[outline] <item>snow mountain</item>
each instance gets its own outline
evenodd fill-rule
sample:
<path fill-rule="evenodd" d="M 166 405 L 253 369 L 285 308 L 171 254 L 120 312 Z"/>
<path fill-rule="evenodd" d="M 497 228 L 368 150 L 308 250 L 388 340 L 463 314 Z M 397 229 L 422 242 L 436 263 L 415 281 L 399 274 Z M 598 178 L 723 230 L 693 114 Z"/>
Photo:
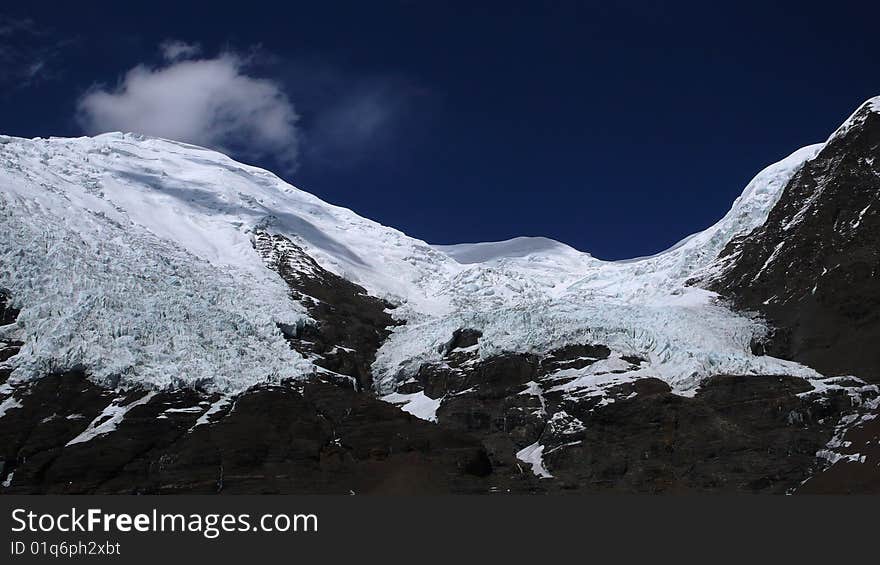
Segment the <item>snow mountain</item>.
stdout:
<path fill-rule="evenodd" d="M 194 385 L 222 392 L 238 392 L 258 383 L 311 374 L 311 366 L 290 350 L 275 325 L 304 323 L 309 317 L 301 303 L 289 300 L 284 282 L 268 269 L 252 244 L 257 229 L 287 237 L 323 267 L 396 306 L 395 317 L 407 324 L 396 330 L 379 355 L 375 369 L 382 391 L 390 392 L 410 367 L 426 362 L 457 327 L 473 327 L 483 332 L 482 349 L 488 357 L 503 351 L 543 352 L 585 339 L 617 345 L 623 353 L 644 355 L 663 375 L 686 391 L 714 372 L 774 372 L 808 374 L 804 369 L 751 356 L 747 344 L 763 330 L 750 319 L 714 304 L 712 294 L 683 283 L 711 261 L 729 240 L 761 224 L 788 178 L 817 148 L 806 148 L 760 173 L 724 220 L 660 255 L 631 262 L 604 262 L 547 238 L 519 238 L 506 242 L 434 247 L 320 200 L 265 171 L 240 164 L 219 153 L 170 141 L 119 134 L 107 134 L 93 138 L 33 140 L 5 138 L 0 146 L 4 238 L 2 285 L 24 309 L 10 336 L 27 344 L 14 360 L 16 377 L 31 378 L 56 368 L 82 365 L 99 382 L 111 384 Z M 232 351 L 226 346 L 240 332 L 254 340 L 253 346 Z M 691 338 L 696 324 L 707 341 L 695 344 Z M 167 327 L 179 334 L 167 340 Z"/>
<path fill-rule="evenodd" d="M 219 478 L 219 490 L 238 492 L 384 492 L 390 485 L 375 477 L 432 474 L 434 485 L 399 489 L 457 492 L 584 490 L 729 490 L 788 491 L 829 468 L 865 462 L 846 435 L 869 424 L 877 408 L 878 361 L 862 350 L 877 334 L 877 223 L 880 97 L 867 101 L 824 143 L 804 147 L 759 172 L 720 221 L 656 256 L 607 262 L 548 238 L 523 237 L 501 242 L 433 246 L 323 201 L 267 172 L 205 148 L 132 134 L 110 133 L 90 138 L 0 139 L 0 389 L 4 486 L 36 492 L 191 492 L 206 488 L 205 474 L 234 467 L 237 479 Z M 106 450 L 120 442 L 138 449 Z M 254 436 L 264 451 L 252 454 Z"/>

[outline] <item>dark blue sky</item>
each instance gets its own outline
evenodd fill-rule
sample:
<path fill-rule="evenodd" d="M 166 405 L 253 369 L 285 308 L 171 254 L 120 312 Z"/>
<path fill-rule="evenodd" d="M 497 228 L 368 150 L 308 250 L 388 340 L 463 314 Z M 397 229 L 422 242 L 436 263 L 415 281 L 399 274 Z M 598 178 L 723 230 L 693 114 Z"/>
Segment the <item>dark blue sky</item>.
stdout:
<path fill-rule="evenodd" d="M 880 93 L 880 43 L 877 38 L 880 2 L 698 3 L 627 2 L 616 8 L 588 2 L 252 2 L 82 2 L 34 2 L 0 10 L 0 132 L 18 136 L 82 135 L 84 121 L 76 119 L 78 101 L 98 82 L 110 91 L 127 71 L 140 63 L 152 69 L 164 66 L 157 45 L 170 38 L 200 45 L 202 59 L 233 51 L 247 58 L 246 76 L 270 80 L 290 100 L 297 114 L 298 169 L 283 176 L 305 190 L 429 242 L 448 243 L 504 239 L 522 234 L 553 237 L 602 258 L 621 258 L 654 253 L 719 219 L 756 171 L 802 146 L 822 140 L 866 98 Z M 248 160 L 271 169 L 293 171 L 269 150 Z"/>

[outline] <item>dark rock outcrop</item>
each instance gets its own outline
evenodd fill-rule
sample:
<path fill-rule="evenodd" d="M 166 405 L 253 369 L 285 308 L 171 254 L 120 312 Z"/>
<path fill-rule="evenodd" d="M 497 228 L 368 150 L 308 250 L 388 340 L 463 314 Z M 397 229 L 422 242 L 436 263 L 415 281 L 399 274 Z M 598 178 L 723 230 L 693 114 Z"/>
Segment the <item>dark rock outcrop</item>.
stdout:
<path fill-rule="evenodd" d="M 478 361 L 477 351 L 450 350 L 441 363 L 423 366 L 417 378 L 427 396 L 443 399 L 436 416 L 439 426 L 480 437 L 496 474 L 510 478 L 534 473 L 516 454 L 530 446 L 540 445 L 544 470 L 554 478 L 540 480 L 538 486 L 549 492 L 733 492 L 790 493 L 825 464 L 815 456 L 831 441 L 841 415 L 853 411 L 852 390 L 861 389 L 856 381 L 831 394 L 813 395 L 811 385 L 799 378 L 779 376 L 718 376 L 704 382 L 693 399 L 674 394 L 663 380 L 647 378 L 610 385 L 600 394 L 565 393 L 565 369 L 581 369 L 609 357 L 611 351 L 605 346 L 584 344 L 564 347 L 544 356 L 513 354 Z M 633 370 L 644 360 L 637 357 L 625 358 Z"/>
<path fill-rule="evenodd" d="M 10 487 L 2 489 L 6 493 L 405 493 L 486 492 L 494 478 L 483 447 L 477 439 L 427 423 L 369 395 L 320 381 L 260 387 L 247 391 L 214 416 L 212 424 L 195 425 L 211 400 L 192 391 L 155 394 L 147 402 L 131 409 L 113 432 L 69 445 L 113 400 L 123 405 L 114 392 L 99 388 L 78 372 L 43 377 L 16 395 L 22 405 L 5 415 L 0 435 L 5 477 L 14 472 Z M 144 397 L 145 391 L 127 391 L 128 402 Z"/>
<path fill-rule="evenodd" d="M 4 476 L 15 475 L 5 493 L 398 493 L 593 492 L 790 492 L 819 466 L 815 455 L 831 438 L 838 415 L 850 405 L 844 392 L 820 403 L 797 395 L 809 388 L 802 380 L 784 377 L 715 377 L 693 399 L 674 395 L 662 381 L 643 378 L 609 393 L 615 400 L 607 405 L 594 398 L 574 400 L 555 393 L 525 394 L 540 365 L 536 357 L 510 356 L 493 360 L 475 370 L 464 392 L 448 396 L 438 411 L 438 425 L 418 419 L 368 394 L 317 379 L 254 388 L 240 395 L 199 426 L 197 421 L 218 398 L 186 390 L 156 394 L 127 412 L 114 431 L 69 446 L 111 403 L 130 405 L 145 397 L 146 391 L 113 392 L 94 385 L 80 373 L 49 375 L 15 392 L 21 407 L 10 410 L 0 431 Z M 538 440 L 544 448 L 543 462 L 553 479 L 540 479 L 515 453 Z"/>
<path fill-rule="evenodd" d="M 736 308 L 759 313 L 767 320 L 772 332 L 764 342 L 753 344 L 756 352 L 798 361 L 828 375 L 854 375 L 874 384 L 880 381 L 880 290 L 880 115 L 867 104 L 858 109 L 848 122 L 832 136 L 821 152 L 792 177 L 764 225 L 730 243 L 721 254 L 721 274 L 703 283 L 730 299 Z M 802 486 L 800 491 L 816 493 L 878 492 L 880 488 L 880 453 L 876 448 L 880 411 L 874 401 L 865 406 L 863 415 L 835 434 L 835 448 L 823 451 L 828 465 Z"/>
<path fill-rule="evenodd" d="M 600 343 L 571 344 L 543 355 L 513 352 L 483 359 L 480 354 L 480 329 L 460 327 L 437 349 L 442 361 L 424 365 L 396 391 L 438 404 L 435 423 L 426 422 L 376 397 L 370 365 L 395 324 L 392 304 L 368 294 L 364 288 L 326 270 L 290 239 L 259 229 L 253 233 L 254 248 L 289 287 L 291 299 L 305 306 L 313 322 L 279 327 L 290 345 L 321 368 L 311 378 L 255 387 L 231 397 L 194 390 L 102 389 L 77 367 L 28 382 L 11 382 L 8 361 L 24 344 L 0 340 L 0 403 L 0 493 L 477 493 L 880 492 L 880 415 L 878 390 L 853 377 L 826 379 L 819 392 L 803 379 L 770 375 L 722 375 L 706 380 L 691 398 L 675 394 L 657 378 L 615 379 L 615 375 L 645 366 L 638 355 L 622 356 Z M 727 297 L 735 308 L 761 314 L 774 330 L 766 341 L 754 344 L 756 353 L 793 359 L 830 375 L 852 375 L 880 383 L 880 293 L 880 116 L 866 107 L 790 180 L 764 225 L 730 243 L 721 254 L 721 273 L 700 283 Z M 0 290 L 0 325 L 13 323 L 18 315 L 7 294 Z"/>
<path fill-rule="evenodd" d="M 0 289 L 0 326 L 8 325 L 14 322 L 20 312 L 11 306 L 11 296 L 4 290 Z M 17 353 L 23 344 L 14 340 L 0 338 L 0 363 L 2 363 Z M 8 377 L 8 369 L 0 368 L 0 384 Z"/>
<path fill-rule="evenodd" d="M 257 230 L 253 237 L 254 246 L 269 268 L 277 272 L 289 286 L 292 298 L 306 307 L 315 324 L 298 327 L 280 327 L 292 347 L 307 356 L 314 357 L 316 364 L 334 373 L 352 378 L 361 390 L 370 390 L 372 386 L 371 365 L 378 349 L 387 337 L 392 327 L 398 324 L 389 313 L 394 305 L 370 295 L 361 287 L 324 269 L 298 246 L 284 236 Z"/>
<path fill-rule="evenodd" d="M 774 330 L 767 343 L 761 345 L 763 351 L 774 356 L 795 360 L 830 375 L 856 375 L 872 382 L 880 382 L 880 350 L 875 346 L 880 340 L 880 115 L 865 105 L 850 120 L 850 126 L 838 131 L 816 157 L 805 164 L 788 183 L 764 225 L 745 236 L 731 242 L 720 256 L 726 267 L 720 276 L 708 282 L 708 286 L 731 299 L 737 308 L 762 313 Z"/>
<path fill-rule="evenodd" d="M 599 394 L 572 394 L 564 390 L 572 372 L 608 359 L 612 351 L 599 344 L 569 345 L 544 355 L 512 354 L 485 359 L 479 357 L 480 331 L 464 328 L 455 332 L 443 350 L 443 363 L 423 366 L 407 392 L 422 392 L 441 401 L 436 424 L 423 421 L 379 399 L 367 388 L 353 388 L 331 369 L 308 380 L 256 387 L 230 399 L 188 389 L 171 391 L 109 390 L 90 382 L 82 371 L 70 371 L 15 385 L 0 400 L 13 399 L 0 428 L 0 470 L 7 493 L 273 493 L 712 492 L 789 492 L 822 465 L 815 456 L 836 433 L 840 415 L 852 407 L 845 390 L 817 401 L 801 395 L 811 387 L 802 380 L 783 377 L 717 377 L 706 382 L 693 399 L 674 395 L 664 382 L 651 378 L 612 384 Z M 343 284 L 310 265 L 311 279 L 285 274 L 292 291 L 305 293 L 309 281 L 329 280 L 314 311 L 322 315 L 310 338 L 304 329 L 291 329 L 290 342 L 313 355 L 326 355 L 341 343 L 362 355 L 351 368 L 367 367 L 386 330 L 385 304 L 364 294 L 356 285 Z M 542 478 L 517 454 L 530 446 L 541 446 L 540 461 L 552 478 Z M 108 428 L 87 434 L 111 419 L 114 407 L 126 412 Z M 807 484 L 814 489 L 832 489 L 824 478 Z M 626 357 L 631 371 L 644 360 Z M 355 371 L 362 386 L 371 381 Z"/>

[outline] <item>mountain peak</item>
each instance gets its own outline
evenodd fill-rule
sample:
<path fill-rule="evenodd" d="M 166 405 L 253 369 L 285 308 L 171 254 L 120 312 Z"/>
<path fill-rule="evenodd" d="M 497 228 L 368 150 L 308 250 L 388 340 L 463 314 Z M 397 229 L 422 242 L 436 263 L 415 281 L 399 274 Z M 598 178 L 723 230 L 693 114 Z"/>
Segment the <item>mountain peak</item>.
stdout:
<path fill-rule="evenodd" d="M 25 349 L 16 361 L 20 375 L 37 375 L 46 366 L 80 364 L 102 382 L 136 382 L 158 387 L 172 385 L 167 376 L 186 366 L 184 385 L 205 381 L 220 390 L 238 390 L 269 378 L 307 373 L 311 362 L 287 351 L 275 324 L 307 324 L 306 303 L 291 303 L 279 278 L 268 271 L 252 246 L 255 231 L 284 237 L 321 267 L 398 306 L 394 317 L 406 322 L 378 351 L 372 370 L 378 387 L 392 390 L 411 368 L 429 360 L 460 326 L 481 331 L 483 351 L 544 351 L 590 338 L 630 355 L 656 356 L 652 372 L 686 391 L 714 372 L 766 371 L 768 360 L 754 358 L 742 344 L 743 337 L 761 331 L 759 324 L 735 312 L 709 307 L 709 293 L 682 284 L 688 276 L 714 258 L 726 241 L 763 220 L 777 188 L 794 172 L 801 155 L 762 172 L 751 185 L 735 217 L 688 240 L 687 244 L 654 258 L 627 264 L 602 261 L 547 237 L 518 237 L 506 241 L 434 247 L 293 187 L 271 173 L 200 147 L 132 134 L 109 133 L 95 138 L 10 140 L 0 146 L 0 207 L 3 232 L 17 235 L 0 241 L 0 257 L 8 257 L 0 282 L 23 307 L 22 319 L 34 321 L 16 329 L 22 342 L 36 342 L 36 336 L 52 333 L 66 348 Z M 139 313 L 167 307 L 186 338 L 163 345 L 165 365 L 150 362 L 163 330 Z M 254 327 L 262 343 L 240 354 L 222 346 L 233 327 Z M 83 341 L 80 318 L 95 300 L 112 301 L 117 307 L 87 318 L 93 340 Z M 144 303 L 125 299 L 151 271 L 154 287 Z M 776 373 L 803 373 L 802 367 L 773 366 Z M 55 281 L 49 285 L 32 285 L 32 278 Z M 693 340 L 694 327 L 707 339 Z M 207 325 L 217 331 L 207 335 L 199 328 Z M 42 311 L 61 312 L 59 320 Z M 272 357 L 256 359 L 248 351 Z M 535 332 L 536 325 L 554 332 Z"/>
<path fill-rule="evenodd" d="M 595 461 L 611 460 L 614 468 L 665 457 L 684 465 L 674 476 L 689 477 L 694 465 L 674 453 L 694 453 L 694 461 L 712 460 L 718 476 L 739 484 L 761 484 L 776 469 L 791 469 L 791 449 L 779 449 L 778 429 L 792 446 L 809 434 L 799 469 L 787 475 L 786 484 L 799 485 L 822 447 L 839 448 L 801 424 L 814 413 L 811 395 L 844 398 L 847 410 L 876 401 L 877 389 L 854 377 L 830 379 L 815 371 L 879 378 L 880 358 L 876 354 L 880 217 L 877 213 L 880 141 L 879 99 L 870 99 L 827 143 L 806 147 L 758 173 L 722 220 L 658 255 L 624 262 L 603 261 L 547 237 L 518 237 L 503 241 L 432 246 L 291 186 L 273 174 L 201 147 L 133 134 L 109 133 L 94 138 L 26 140 L 0 137 L 0 367 L 0 417 L 34 418 L 35 425 L 64 422 L 63 449 L 82 455 L 73 467 L 86 470 L 91 448 L 116 455 L 132 449 L 105 449 L 101 441 L 126 441 L 133 429 L 171 444 L 188 442 L 193 429 L 223 423 L 225 433 L 209 435 L 287 444 L 292 436 L 334 451 L 366 437 L 370 447 L 349 450 L 367 454 L 390 438 L 412 437 L 421 445 L 442 445 L 410 434 L 413 419 L 394 423 L 400 412 L 382 400 L 454 433 L 464 430 L 491 440 L 492 453 L 450 461 L 461 472 L 498 477 L 529 478 L 520 463 L 529 464 L 535 476 L 595 485 Z M 706 431 L 754 447 L 745 466 L 720 462 L 716 441 L 705 442 Z M 655 450 L 658 416 L 678 425 L 676 450 Z M 65 411 L 83 391 L 94 398 L 88 410 Z M 819 424 L 841 434 L 826 404 Z M 16 482 L 52 474 L 16 471 Z M 294 430 L 277 424 L 289 416 L 306 427 Z M 768 321 L 783 339 L 771 350 Z M 312 469 L 324 452 L 311 451 L 304 458 Z M 778 455 L 767 467 L 751 454 Z M 326 414 L 346 414 L 328 427 Z M 26 457 L 9 458 L 26 471 Z M 734 482 L 729 468 L 746 469 Z M 73 386 L 60 404 L 57 391 Z M 120 463 L 112 468 L 156 468 Z M 203 471 L 214 479 L 217 463 Z M 726 450 L 735 461 L 743 450 Z"/>
<path fill-rule="evenodd" d="M 875 96 L 860 104 L 852 114 L 831 134 L 826 143 L 831 143 L 837 139 L 847 135 L 851 131 L 859 129 L 870 123 L 875 123 L 880 121 L 880 96 Z"/>

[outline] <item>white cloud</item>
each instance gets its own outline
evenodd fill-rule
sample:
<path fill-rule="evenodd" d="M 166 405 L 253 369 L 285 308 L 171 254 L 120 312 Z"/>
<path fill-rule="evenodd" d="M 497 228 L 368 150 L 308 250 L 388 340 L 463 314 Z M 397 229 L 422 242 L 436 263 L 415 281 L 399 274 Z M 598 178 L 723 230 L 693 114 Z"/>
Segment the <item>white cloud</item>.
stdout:
<path fill-rule="evenodd" d="M 248 76 L 244 61 L 236 55 L 224 54 L 212 59 L 177 59 L 195 54 L 192 45 L 180 42 L 174 49 L 161 48 L 167 60 L 166 65 L 155 68 L 139 65 L 128 71 L 116 88 L 94 87 L 78 101 L 77 120 L 88 134 L 120 130 L 173 139 L 215 148 L 250 158 L 273 157 L 288 171 L 294 170 L 297 164 L 298 146 L 297 115 L 291 102 L 278 83 L 271 80 Z"/>
<path fill-rule="evenodd" d="M 179 59 L 187 59 L 198 55 L 201 51 L 200 45 L 177 40 L 166 40 L 161 43 L 159 47 L 164 57 L 167 61 L 175 61 Z"/>

